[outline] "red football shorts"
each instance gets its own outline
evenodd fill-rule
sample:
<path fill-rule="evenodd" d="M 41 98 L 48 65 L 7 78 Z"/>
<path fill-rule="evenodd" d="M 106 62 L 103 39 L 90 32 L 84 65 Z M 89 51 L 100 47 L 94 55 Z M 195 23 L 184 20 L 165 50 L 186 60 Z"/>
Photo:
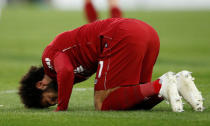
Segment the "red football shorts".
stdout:
<path fill-rule="evenodd" d="M 156 61 L 159 51 L 160 44 L 159 42 L 159 38 L 156 31 L 152 27 L 145 23 L 141 21 L 133 19 L 128 19 L 116 25 L 110 27 L 101 35 L 102 37 L 101 41 L 102 47 L 102 52 L 100 56 L 96 77 L 95 84 L 95 89 L 96 91 L 100 90 L 104 90 L 120 86 L 124 86 L 135 85 L 142 83 L 150 82 L 152 75 L 153 67 Z"/>

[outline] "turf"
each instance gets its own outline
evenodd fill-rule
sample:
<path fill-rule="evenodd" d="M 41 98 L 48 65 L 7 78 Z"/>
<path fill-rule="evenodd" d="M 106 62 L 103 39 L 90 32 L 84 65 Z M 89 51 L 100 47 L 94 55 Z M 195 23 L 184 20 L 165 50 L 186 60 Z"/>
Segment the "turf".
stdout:
<path fill-rule="evenodd" d="M 164 102 L 158 105 L 150 111 L 125 111 L 99 112 L 94 110 L 93 99 L 93 86 L 94 76 L 88 80 L 75 86 L 70 103 L 69 108 L 67 112 L 53 112 L 55 106 L 45 110 L 31 110 L 25 109 L 21 103 L 17 94 L 18 82 L 22 76 L 31 65 L 40 65 L 41 54 L 46 45 L 59 33 L 71 29 L 75 28 L 86 23 L 83 12 L 70 12 L 68 11 L 64 12 L 43 8 L 20 6 L 22 7 L 8 7 L 3 10 L 3 15 L 0 20 L 0 106 L 0 121 L 0 126 L 38 126 L 49 125 L 54 126 L 61 125 L 65 126 L 74 125 L 94 126 L 96 125 L 105 126 L 109 125 L 112 126 L 119 125 L 123 126 L 132 125 L 153 125 L 162 126 L 166 125 L 205 126 L 210 125 L 210 95 L 209 91 L 210 87 L 210 28 L 210 11 L 201 11 L 181 12 L 183 11 L 173 12 L 162 11 L 154 12 L 147 11 L 131 12 L 124 12 L 124 17 L 135 18 L 145 21 L 153 26 L 158 32 L 160 36 L 161 44 L 160 54 L 155 67 L 153 76 L 153 80 L 164 73 L 170 70 L 176 72 L 185 69 L 192 71 L 196 79 L 197 87 L 201 90 L 205 100 L 204 104 L 207 109 L 203 112 L 194 112 L 189 105 L 185 104 L 185 112 L 181 113 L 175 113 L 171 112 L 170 106 Z M 106 18 L 108 14 L 107 12 L 101 12 L 101 18 Z"/>

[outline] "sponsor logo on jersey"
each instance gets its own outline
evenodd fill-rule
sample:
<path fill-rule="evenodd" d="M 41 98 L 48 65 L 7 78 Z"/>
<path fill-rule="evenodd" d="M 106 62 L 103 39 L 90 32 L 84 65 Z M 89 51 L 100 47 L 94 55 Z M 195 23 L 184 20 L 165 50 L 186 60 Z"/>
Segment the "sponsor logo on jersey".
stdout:
<path fill-rule="evenodd" d="M 50 58 L 45 58 L 45 61 L 49 69 L 53 70 L 53 67 L 52 67 Z"/>

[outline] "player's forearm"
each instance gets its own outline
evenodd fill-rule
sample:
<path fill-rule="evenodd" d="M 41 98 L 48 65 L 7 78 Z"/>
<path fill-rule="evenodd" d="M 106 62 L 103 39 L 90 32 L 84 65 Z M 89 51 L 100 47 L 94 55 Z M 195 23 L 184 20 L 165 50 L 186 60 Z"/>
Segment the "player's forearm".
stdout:
<path fill-rule="evenodd" d="M 67 55 L 63 53 L 58 52 L 54 61 L 55 65 L 55 70 L 57 74 L 58 90 L 58 105 L 56 110 L 59 111 L 67 110 L 68 106 L 68 105 L 72 91 L 73 86 L 74 78 L 73 66 L 71 64 Z"/>
<path fill-rule="evenodd" d="M 74 77 L 73 73 L 69 72 L 63 72 L 57 75 L 58 83 L 58 105 L 56 110 L 59 111 L 67 110 L 68 106 L 68 105 L 72 91 L 73 85 L 73 75 Z"/>

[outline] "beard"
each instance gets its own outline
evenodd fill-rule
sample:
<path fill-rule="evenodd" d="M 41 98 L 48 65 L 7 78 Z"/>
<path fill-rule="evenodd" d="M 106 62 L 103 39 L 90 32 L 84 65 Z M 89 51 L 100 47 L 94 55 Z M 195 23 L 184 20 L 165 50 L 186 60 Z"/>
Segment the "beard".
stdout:
<path fill-rule="evenodd" d="M 52 90 L 56 92 L 58 91 L 58 85 L 56 80 L 51 81 L 48 85 L 48 87 L 44 90 L 47 91 Z"/>

